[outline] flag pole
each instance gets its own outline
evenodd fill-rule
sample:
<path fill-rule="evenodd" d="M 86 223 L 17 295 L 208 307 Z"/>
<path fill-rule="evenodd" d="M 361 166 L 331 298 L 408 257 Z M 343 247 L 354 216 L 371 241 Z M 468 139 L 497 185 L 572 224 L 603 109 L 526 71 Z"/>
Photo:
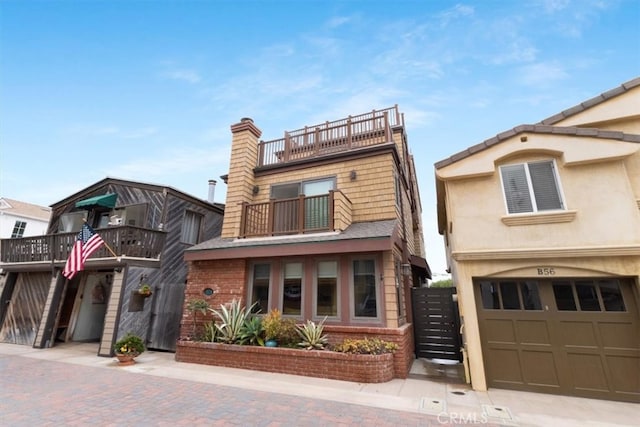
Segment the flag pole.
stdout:
<path fill-rule="evenodd" d="M 103 244 L 113 256 L 113 257 L 118 258 L 118 256 L 107 243 L 103 240 Z M 88 225 L 87 223 L 87 219 L 85 218 L 83 218 L 84 223 Z"/>
<path fill-rule="evenodd" d="M 115 253 L 107 243 L 103 241 L 105 243 L 103 243 L 104 245 L 114 257 L 118 258 L 117 254 Z"/>

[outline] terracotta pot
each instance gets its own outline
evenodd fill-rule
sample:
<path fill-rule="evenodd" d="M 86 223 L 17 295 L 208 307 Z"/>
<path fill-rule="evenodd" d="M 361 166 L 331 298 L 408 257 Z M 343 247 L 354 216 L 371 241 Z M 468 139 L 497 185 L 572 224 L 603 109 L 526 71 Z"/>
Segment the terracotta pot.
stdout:
<path fill-rule="evenodd" d="M 137 355 L 131 354 L 116 354 L 116 359 L 117 357 L 119 364 L 117 365 L 122 366 L 127 366 L 135 364 L 135 360 L 134 360 Z"/>

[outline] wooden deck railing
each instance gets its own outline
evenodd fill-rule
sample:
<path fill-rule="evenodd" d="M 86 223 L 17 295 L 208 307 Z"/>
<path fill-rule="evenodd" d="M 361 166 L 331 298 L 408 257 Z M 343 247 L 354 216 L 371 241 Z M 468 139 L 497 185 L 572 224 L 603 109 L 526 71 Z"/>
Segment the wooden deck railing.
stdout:
<path fill-rule="evenodd" d="M 334 223 L 334 202 L 336 192 L 330 190 L 329 194 L 306 197 L 302 195 L 297 198 L 283 199 L 272 199 L 268 202 L 262 203 L 243 203 L 240 233 L 240 238 L 298 234 L 318 232 L 335 230 Z"/>
<path fill-rule="evenodd" d="M 66 260 L 75 242 L 78 233 L 74 232 L 12 239 L 1 239 L 0 244 L 0 261 L 4 263 L 37 262 L 42 261 Z M 132 226 L 117 226 L 95 230 L 112 250 L 119 256 L 124 256 L 148 258 L 158 258 L 163 249 L 167 232 Z M 112 257 L 114 256 L 103 244 L 97 251 L 92 254 L 91 258 Z"/>
<path fill-rule="evenodd" d="M 267 166 L 326 155 L 374 145 L 381 144 L 392 141 L 391 128 L 401 123 L 402 119 L 397 106 L 357 116 L 350 116 L 346 119 L 330 122 L 285 133 L 284 138 L 268 141 L 260 141 L 259 146 L 259 153 L 258 166 Z"/>

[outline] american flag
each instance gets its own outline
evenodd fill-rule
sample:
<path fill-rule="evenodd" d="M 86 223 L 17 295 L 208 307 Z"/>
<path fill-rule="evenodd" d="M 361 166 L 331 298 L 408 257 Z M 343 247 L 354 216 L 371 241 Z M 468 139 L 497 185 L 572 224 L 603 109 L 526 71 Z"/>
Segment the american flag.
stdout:
<path fill-rule="evenodd" d="M 76 241 L 68 258 L 62 274 L 69 279 L 71 279 L 75 276 L 77 272 L 84 269 L 84 265 L 89 256 L 99 248 L 104 242 L 102 238 L 89 226 L 85 223 L 76 238 Z"/>

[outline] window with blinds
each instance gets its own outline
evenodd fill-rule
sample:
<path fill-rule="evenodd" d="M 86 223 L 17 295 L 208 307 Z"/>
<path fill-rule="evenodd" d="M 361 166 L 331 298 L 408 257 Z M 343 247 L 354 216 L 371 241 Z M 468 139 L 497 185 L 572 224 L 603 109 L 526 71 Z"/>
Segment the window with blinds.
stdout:
<path fill-rule="evenodd" d="M 508 213 L 512 214 L 565 209 L 561 194 L 554 160 L 552 160 L 500 166 L 501 179 Z"/>

